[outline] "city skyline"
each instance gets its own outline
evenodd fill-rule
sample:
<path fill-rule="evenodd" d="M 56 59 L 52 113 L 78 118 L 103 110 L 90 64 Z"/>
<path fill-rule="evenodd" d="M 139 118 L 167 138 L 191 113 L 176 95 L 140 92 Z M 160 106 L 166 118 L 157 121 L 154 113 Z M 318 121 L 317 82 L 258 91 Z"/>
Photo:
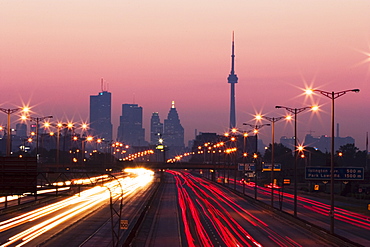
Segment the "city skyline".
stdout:
<path fill-rule="evenodd" d="M 224 4 L 211 1 L 175 3 L 169 1 L 132 3 L 120 2 L 104 3 L 99 1 L 64 3 L 40 1 L 14 1 L 1 4 L 0 13 L 1 17 L 0 30 L 4 35 L 0 45 L 0 80 L 3 86 L 1 108 L 11 108 L 27 104 L 31 105 L 35 116 L 53 115 L 55 120 L 87 121 L 89 116 L 89 96 L 97 93 L 101 77 L 109 84 L 107 91 L 112 92 L 112 120 L 114 137 L 119 123 L 120 107 L 123 103 L 139 103 L 143 108 L 143 126 L 146 130 L 146 137 L 150 136 L 150 117 L 153 112 L 159 112 L 162 118 L 167 111 L 169 102 L 175 100 L 185 131 L 185 143 L 194 137 L 194 131 L 222 133 L 229 128 L 229 85 L 225 82 L 230 71 L 230 37 L 235 30 L 235 59 L 239 80 L 236 92 L 236 126 L 243 129 L 242 122 L 254 123 L 253 115 L 259 113 L 269 116 L 282 116 L 285 112 L 274 110 L 275 105 L 301 107 L 317 103 L 321 105 L 320 114 L 302 113 L 298 119 L 298 135 L 301 141 L 308 132 L 315 131 L 313 136 L 330 135 L 330 101 L 319 95 L 312 98 L 314 102 L 302 95 L 304 87 L 309 86 L 327 91 L 340 91 L 355 88 L 362 90 L 359 94 L 348 94 L 336 101 L 335 122 L 341 124 L 341 136 L 352 136 L 356 141 L 355 145 L 364 151 L 370 116 L 366 107 L 370 100 L 370 32 L 368 28 L 370 3 L 366 1 L 347 2 L 327 1 L 298 2 L 284 1 L 243 2 L 233 1 Z M 276 124 L 276 136 L 293 136 L 293 125 L 280 122 Z M 258 136 L 267 144 L 271 142 L 270 129 L 264 128 Z M 6 124 L 6 114 L 0 114 L 0 124 Z M 12 116 L 12 126 L 16 124 L 16 117 Z"/>
<path fill-rule="evenodd" d="M 145 130 L 142 126 L 142 116 L 143 108 L 137 104 L 122 104 L 122 110 L 121 123 L 118 127 L 117 136 L 111 141 L 118 141 L 135 146 L 145 146 L 158 144 L 159 139 L 165 139 L 165 144 L 174 147 L 172 142 L 177 139 L 175 142 L 184 144 L 179 144 L 179 149 L 183 150 L 183 147 L 193 148 L 194 146 L 189 146 L 185 145 L 183 135 L 184 130 L 180 123 L 179 117 L 175 107 L 175 103 L 173 100 L 166 120 L 162 124 L 158 112 L 153 112 L 150 125 L 150 137 L 145 138 Z M 309 131 L 302 139 L 298 139 L 298 144 L 307 147 L 312 147 L 323 152 L 330 150 L 330 135 L 314 135 L 314 131 Z M 35 130 L 35 124 L 31 121 L 20 120 L 16 123 L 16 127 L 12 129 L 12 134 L 15 138 L 20 137 L 23 141 L 34 134 Z M 93 129 L 89 123 L 75 122 L 74 123 L 68 122 L 75 130 L 77 135 L 87 135 L 97 139 L 104 138 Z M 334 150 L 338 151 L 342 145 L 355 144 L 355 139 L 351 136 L 345 136 L 341 135 L 339 122 L 335 128 L 335 146 Z M 288 148 L 293 149 L 294 145 L 294 136 L 281 136 L 274 140 Z M 42 134 L 55 133 L 56 129 L 56 125 L 47 127 L 42 123 L 52 123 L 48 120 L 40 122 L 39 132 Z M 199 136 L 206 135 L 217 135 L 224 136 L 225 133 L 199 132 L 194 139 L 190 140 L 188 144 L 192 144 Z M 266 147 L 270 144 L 269 139 L 265 143 L 261 138 L 259 141 L 259 152 L 263 153 Z M 2 128 L 0 134 L 0 139 L 6 135 L 4 126 L 0 125 Z M 244 130 L 237 130 L 238 135 L 242 135 Z M 165 122 L 170 123 L 165 131 L 164 124 Z M 17 150 L 18 146 L 13 144 L 13 151 Z M 175 133 L 171 133 L 176 129 L 176 133 L 172 138 L 168 138 Z M 98 94 L 107 93 L 111 93 L 104 91 Z M 170 129 L 171 135 L 167 130 Z M 54 124 L 60 122 L 57 120 Z M 83 127 L 84 124 L 88 127 Z M 68 124 L 63 122 L 60 123 Z"/>

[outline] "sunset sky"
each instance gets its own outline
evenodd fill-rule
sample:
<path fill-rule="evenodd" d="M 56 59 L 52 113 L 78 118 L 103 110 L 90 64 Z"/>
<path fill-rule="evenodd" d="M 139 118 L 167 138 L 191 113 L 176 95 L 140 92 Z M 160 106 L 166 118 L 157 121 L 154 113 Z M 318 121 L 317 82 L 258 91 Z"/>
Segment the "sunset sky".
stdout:
<path fill-rule="evenodd" d="M 235 31 L 235 71 L 239 78 L 236 90 L 237 123 L 241 131 L 249 129 L 242 122 L 254 123 L 253 114 L 260 113 L 273 118 L 286 114 L 284 110 L 275 108 L 275 104 L 295 108 L 319 103 L 321 111 L 317 114 L 305 112 L 298 115 L 298 138 L 301 142 L 305 135 L 311 132 L 313 136 L 330 135 L 330 100 L 319 94 L 310 99 L 302 95 L 304 88 L 309 86 L 326 91 L 339 91 L 356 88 L 361 90 L 359 94 L 349 93 L 335 100 L 335 122 L 340 124 L 340 137 L 352 136 L 361 150 L 365 150 L 365 136 L 370 130 L 370 0 L 308 0 L 263 0 L 259 1 L 235 0 L 224 1 L 216 0 L 158 1 L 96 0 L 0 0 L 0 108 L 11 108 L 27 104 L 31 106 L 35 116 L 53 115 L 55 120 L 87 121 L 89 117 L 89 97 L 101 91 L 100 81 L 103 77 L 108 89 L 112 94 L 112 120 L 115 139 L 121 113 L 121 105 L 125 103 L 136 103 L 143 107 L 147 141 L 149 138 L 151 112 L 159 112 L 162 123 L 167 116 L 173 99 L 185 131 L 186 146 L 188 140 L 194 138 L 194 131 L 223 133 L 229 127 L 230 86 L 227 82 L 231 63 L 231 33 Z M 294 133 L 292 123 L 276 122 L 276 141 L 283 135 L 291 137 Z M 267 127 L 259 132 L 266 145 L 271 142 L 271 129 Z M 6 125 L 6 114 L 0 113 L 0 124 Z M 12 126 L 18 121 L 16 116 L 12 116 Z"/>

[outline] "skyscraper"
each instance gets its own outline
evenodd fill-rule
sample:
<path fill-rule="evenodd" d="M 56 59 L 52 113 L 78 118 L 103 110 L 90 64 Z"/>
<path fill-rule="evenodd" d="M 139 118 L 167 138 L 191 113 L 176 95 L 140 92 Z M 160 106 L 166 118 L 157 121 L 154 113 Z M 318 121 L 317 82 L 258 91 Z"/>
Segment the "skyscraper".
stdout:
<path fill-rule="evenodd" d="M 151 123 L 150 128 L 151 126 L 150 133 L 151 133 L 150 142 L 152 144 L 158 144 L 158 141 L 160 137 L 163 133 L 163 123 L 160 122 L 160 120 L 158 112 L 154 112 L 152 115 L 151 119 Z M 161 135 L 158 135 L 159 134 Z"/>
<path fill-rule="evenodd" d="M 118 134 L 117 139 L 122 142 L 131 146 L 143 146 L 147 144 L 145 141 L 145 130 L 142 126 L 142 119 L 143 111 L 142 107 L 141 107 L 136 104 L 122 104 L 122 116 L 120 116 L 120 124 L 118 128 Z"/>
<path fill-rule="evenodd" d="M 103 89 L 102 85 L 102 92 L 99 92 L 98 95 L 94 95 L 90 96 L 90 128 L 93 134 L 99 138 L 103 138 L 107 141 L 112 141 L 112 134 L 111 111 L 111 93 Z"/>
<path fill-rule="evenodd" d="M 235 100 L 235 85 L 238 81 L 238 78 L 234 71 L 234 57 L 235 59 L 234 50 L 234 34 L 233 32 L 232 40 L 232 44 L 231 67 L 231 71 L 228 77 L 228 84 L 229 82 L 231 86 L 230 103 L 230 123 L 229 125 L 230 129 L 235 128 L 236 126 L 236 119 Z"/>
<path fill-rule="evenodd" d="M 174 101 L 172 101 L 172 104 L 170 110 L 168 114 L 167 119 L 164 120 L 164 132 L 163 137 L 164 143 L 168 148 L 169 146 L 169 152 L 170 156 L 173 156 L 180 153 L 180 152 L 184 151 L 184 129 L 181 124 L 180 121 L 175 105 Z"/>

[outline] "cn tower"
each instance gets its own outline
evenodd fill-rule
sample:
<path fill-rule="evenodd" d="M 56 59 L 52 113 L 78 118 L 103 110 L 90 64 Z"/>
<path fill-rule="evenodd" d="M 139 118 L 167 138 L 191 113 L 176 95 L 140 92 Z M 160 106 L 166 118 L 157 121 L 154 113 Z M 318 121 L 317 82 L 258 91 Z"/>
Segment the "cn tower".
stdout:
<path fill-rule="evenodd" d="M 229 82 L 231 86 L 230 103 L 230 129 L 235 128 L 236 126 L 236 119 L 235 100 L 235 85 L 238 81 L 238 78 L 234 71 L 234 57 L 235 59 L 234 50 L 234 33 L 233 31 L 232 40 L 232 44 L 231 67 L 231 71 L 228 77 L 228 84 Z"/>

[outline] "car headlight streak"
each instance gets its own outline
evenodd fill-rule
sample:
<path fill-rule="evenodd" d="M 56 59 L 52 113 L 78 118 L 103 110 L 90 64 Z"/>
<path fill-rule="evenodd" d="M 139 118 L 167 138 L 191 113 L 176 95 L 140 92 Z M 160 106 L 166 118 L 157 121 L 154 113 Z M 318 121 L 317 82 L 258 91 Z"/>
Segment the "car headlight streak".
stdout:
<path fill-rule="evenodd" d="M 54 203 L 10 219 L 0 222 L 0 232 L 3 232 L 7 230 L 32 221 L 45 217 L 50 216 L 52 217 L 27 229 L 15 235 L 8 239 L 8 242 L 2 244 L 0 247 L 8 246 L 16 242 L 22 241 L 16 246 L 21 246 L 27 243 L 41 235 L 47 231 L 72 218 L 86 211 L 90 210 L 95 206 L 107 200 L 111 197 L 114 199 L 118 198 L 122 196 L 124 198 L 152 181 L 153 177 L 153 172 L 141 169 L 137 171 L 133 170 L 129 171 L 137 176 L 131 177 L 126 177 L 112 180 L 100 186 L 96 186 L 90 189 L 81 192 L 71 197 L 59 202 Z M 63 210 L 64 208 L 66 210 L 57 214 L 59 210 Z M 67 208 L 72 206 L 73 207 L 67 210 Z M 58 215 L 51 216 L 54 213 Z"/>

